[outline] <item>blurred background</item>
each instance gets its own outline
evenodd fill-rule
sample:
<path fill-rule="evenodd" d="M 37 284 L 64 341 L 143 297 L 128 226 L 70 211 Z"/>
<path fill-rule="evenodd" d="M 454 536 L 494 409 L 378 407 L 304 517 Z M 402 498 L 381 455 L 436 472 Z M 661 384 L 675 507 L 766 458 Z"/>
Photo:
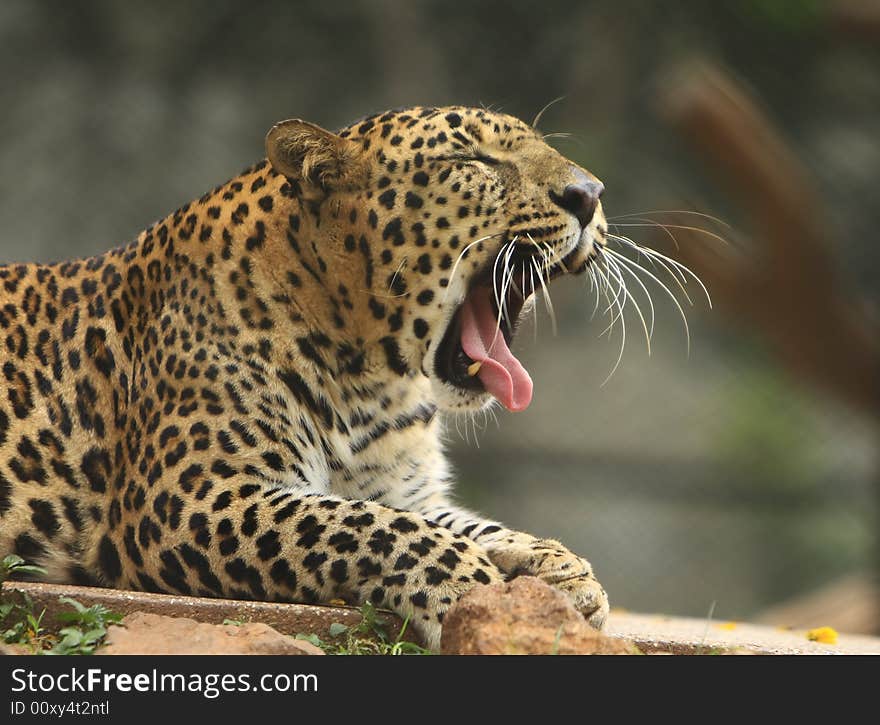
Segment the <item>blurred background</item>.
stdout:
<path fill-rule="evenodd" d="M 545 311 L 518 336 L 517 350 L 536 382 L 530 410 L 473 427 L 451 420 L 448 435 L 464 502 L 525 530 L 559 538 L 592 561 L 617 607 L 725 619 L 755 619 L 785 626 L 829 625 L 852 631 L 878 631 L 878 426 L 880 374 L 877 342 L 880 194 L 880 4 L 863 0 L 741 0 L 733 2 L 486 1 L 463 4 L 407 0 L 129 3 L 4 0 L 0 5 L 0 261 L 50 260 L 94 253 L 130 240 L 140 229 L 262 157 L 264 132 L 277 120 L 297 115 L 333 129 L 374 111 L 410 104 L 486 104 L 529 120 L 550 101 L 541 129 L 572 134 L 551 142 L 604 180 L 606 215 L 620 217 L 617 231 L 686 261 L 705 279 L 716 304 L 711 312 L 691 281 L 690 355 L 678 310 L 655 286 L 656 328 L 649 358 L 636 316 L 628 315 L 629 340 L 620 367 L 604 386 L 618 354 L 620 330 L 600 338 L 609 318 L 590 320 L 594 300 L 584 279 L 567 279 L 553 287 L 558 336 Z M 729 226 L 687 213 L 688 209 L 718 217 Z M 694 225 L 725 238 L 688 230 Z"/>

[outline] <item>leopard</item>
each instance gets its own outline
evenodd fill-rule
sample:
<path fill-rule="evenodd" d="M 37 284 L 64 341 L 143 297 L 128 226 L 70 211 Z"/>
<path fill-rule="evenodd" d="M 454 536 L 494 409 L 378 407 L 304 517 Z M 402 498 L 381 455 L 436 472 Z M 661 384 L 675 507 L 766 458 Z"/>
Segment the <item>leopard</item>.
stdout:
<path fill-rule="evenodd" d="M 601 630 L 609 612 L 608 598 L 589 562 L 557 541 L 512 529 L 456 503 L 444 424 L 450 416 L 500 406 L 518 413 L 530 404 L 534 383 L 510 348 L 520 321 L 541 290 L 561 276 L 584 273 L 608 241 L 601 180 L 548 144 L 536 126 L 500 111 L 468 106 L 417 106 L 373 114 L 334 133 L 303 119 L 284 120 L 268 130 L 265 159 L 143 230 L 133 242 L 99 255 L 51 263 L 10 263 L 0 267 L 0 333 L 4 342 L 0 402 L 0 548 L 42 568 L 39 581 L 191 596 L 315 604 L 340 600 L 390 609 L 409 621 L 430 649 L 440 647 L 444 614 L 473 587 L 532 574 L 564 593 L 591 626 Z"/>

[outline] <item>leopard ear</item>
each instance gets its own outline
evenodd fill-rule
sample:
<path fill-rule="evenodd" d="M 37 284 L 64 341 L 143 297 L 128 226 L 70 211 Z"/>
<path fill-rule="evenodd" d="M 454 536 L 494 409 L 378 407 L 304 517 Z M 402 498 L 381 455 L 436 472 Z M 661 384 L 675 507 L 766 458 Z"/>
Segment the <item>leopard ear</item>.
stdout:
<path fill-rule="evenodd" d="M 318 190 L 329 191 L 337 188 L 354 186 L 367 175 L 360 145 L 308 122 L 298 119 L 289 119 L 274 125 L 266 135 L 266 150 L 269 161 L 274 169 L 288 178 Z"/>

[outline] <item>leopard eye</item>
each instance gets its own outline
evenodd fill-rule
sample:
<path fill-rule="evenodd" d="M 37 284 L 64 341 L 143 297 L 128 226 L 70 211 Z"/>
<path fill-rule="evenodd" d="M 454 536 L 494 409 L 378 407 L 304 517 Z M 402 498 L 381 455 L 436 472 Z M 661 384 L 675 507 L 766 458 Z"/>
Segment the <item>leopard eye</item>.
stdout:
<path fill-rule="evenodd" d="M 437 160 L 461 163 L 482 163 L 490 166 L 494 166 L 500 164 L 500 160 L 487 154 L 476 152 L 470 153 L 452 154 L 435 157 Z"/>
<path fill-rule="evenodd" d="M 494 166 L 501 163 L 499 159 L 486 154 L 477 154 L 470 160 Z"/>

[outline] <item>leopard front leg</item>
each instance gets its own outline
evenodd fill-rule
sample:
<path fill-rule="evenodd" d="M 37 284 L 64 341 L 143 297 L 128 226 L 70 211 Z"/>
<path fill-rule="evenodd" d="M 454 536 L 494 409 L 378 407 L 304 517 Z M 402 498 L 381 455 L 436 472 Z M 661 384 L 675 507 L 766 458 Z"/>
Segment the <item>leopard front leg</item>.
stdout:
<path fill-rule="evenodd" d="M 442 620 L 448 608 L 473 585 L 504 581 L 503 576 L 478 544 L 411 513 L 368 502 L 276 491 L 258 492 L 257 487 L 244 487 L 234 496 L 222 495 L 186 512 L 181 527 L 161 532 L 161 539 L 126 537 L 124 542 L 101 543 L 104 557 L 111 543 L 124 560 L 120 579 L 130 587 L 231 598 L 319 603 L 338 598 L 360 603 L 370 601 L 405 616 L 433 650 L 439 648 Z"/>
<path fill-rule="evenodd" d="M 575 606 L 595 629 L 603 628 L 609 612 L 609 601 L 605 591 L 594 575 L 591 564 L 585 559 L 573 553 L 558 541 L 538 538 L 529 534 L 508 529 L 495 522 L 484 519 L 460 507 L 443 505 L 429 508 L 423 512 L 428 519 L 469 537 L 484 549 L 495 566 L 509 579 L 526 574 L 535 576 L 567 594 Z"/>

